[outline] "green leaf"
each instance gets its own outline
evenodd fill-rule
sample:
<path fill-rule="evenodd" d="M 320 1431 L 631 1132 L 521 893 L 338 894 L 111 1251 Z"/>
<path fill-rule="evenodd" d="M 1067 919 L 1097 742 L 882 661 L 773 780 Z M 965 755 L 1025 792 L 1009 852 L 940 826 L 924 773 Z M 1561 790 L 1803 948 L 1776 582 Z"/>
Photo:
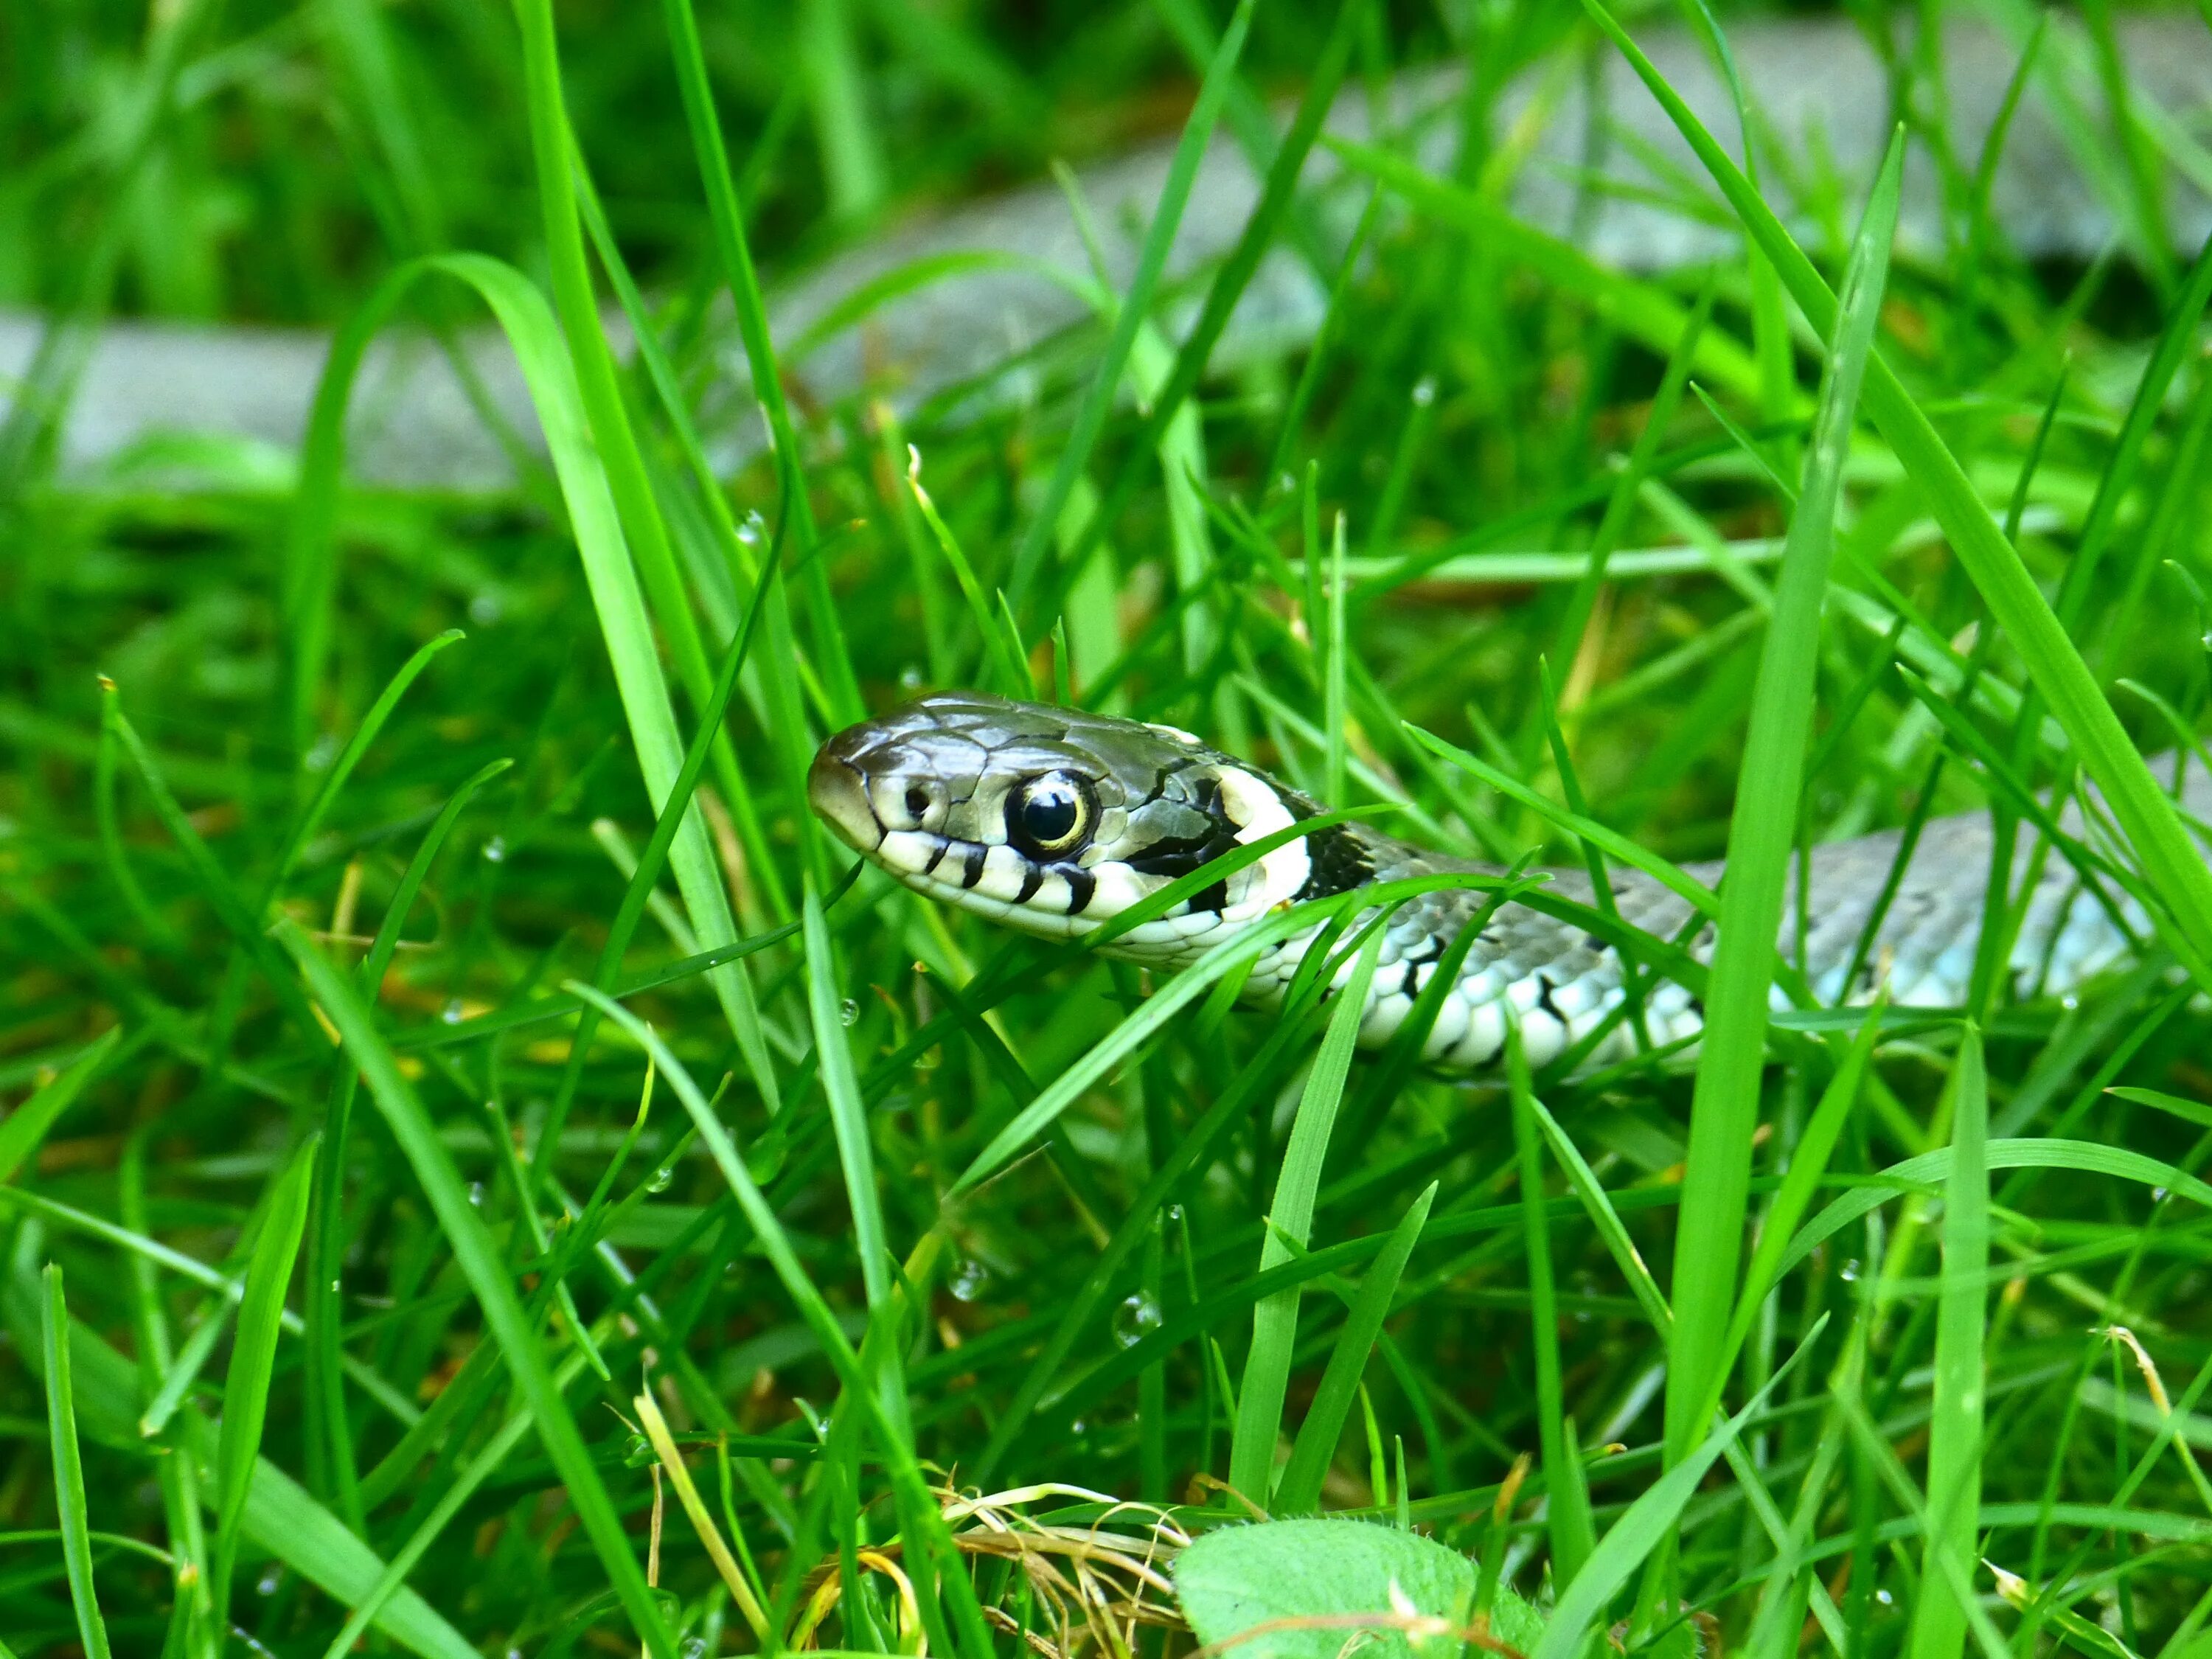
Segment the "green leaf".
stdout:
<path fill-rule="evenodd" d="M 219 1620 L 228 1618 L 228 1595 L 240 1538 L 240 1526 L 266 1419 L 287 1292 L 304 1232 L 317 1139 L 313 1137 L 296 1150 L 272 1192 L 246 1274 L 224 1390 L 214 1496 L 217 1522 L 211 1577 L 211 1602 Z"/>
<path fill-rule="evenodd" d="M 1232 1642 L 1238 1659 L 1334 1659 L 1347 1648 L 1382 1659 L 1410 1659 L 1417 1650 L 1446 1656 L 1459 1650 L 1449 1638 L 1416 1644 L 1391 1623 L 1402 1623 L 1407 1612 L 1459 1626 L 1469 1618 L 1476 1586 L 1476 1572 L 1468 1559 L 1423 1535 L 1366 1522 L 1309 1518 L 1223 1528 L 1203 1534 L 1177 1556 L 1174 1573 L 1177 1598 L 1194 1632 L 1207 1647 Z M 1495 1638 L 1524 1652 L 1534 1644 L 1542 1623 L 1525 1602 L 1501 1587 L 1491 1612 Z M 1247 1637 L 1257 1626 L 1285 1620 L 1311 1622 Z"/>

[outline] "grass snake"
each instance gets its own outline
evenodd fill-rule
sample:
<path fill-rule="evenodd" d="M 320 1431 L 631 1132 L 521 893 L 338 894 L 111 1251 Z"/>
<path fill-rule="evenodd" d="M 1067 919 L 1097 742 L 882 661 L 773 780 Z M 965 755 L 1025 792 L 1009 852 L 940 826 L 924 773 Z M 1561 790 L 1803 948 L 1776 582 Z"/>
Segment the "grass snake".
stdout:
<path fill-rule="evenodd" d="M 832 736 L 817 754 L 809 779 L 812 807 L 855 851 L 916 892 L 1039 937 L 1079 939 L 1221 854 L 1325 812 L 1310 797 L 1177 728 L 971 692 L 934 695 Z M 1419 895 L 1380 914 L 1384 932 L 1361 1024 L 1362 1046 L 1383 1045 L 1406 1024 L 1425 985 L 1459 956 L 1421 1054 L 1444 1070 L 1474 1072 L 1500 1060 L 1509 1020 L 1518 1024 L 1530 1062 L 1541 1066 L 1580 1044 L 1585 1066 L 1629 1058 L 1640 1041 L 1692 1048 L 1702 1028 L 1702 1003 L 1683 983 L 1636 969 L 1632 976 L 1644 1034 L 1626 1015 L 1622 955 L 1583 869 L 1540 872 L 1541 885 L 1498 902 L 1500 867 L 1437 854 L 1357 823 L 1334 822 L 1291 839 L 1104 946 L 1109 955 L 1178 969 L 1290 905 L 1404 878 L 1462 874 L 1486 883 Z M 1806 905 L 1787 904 L 1780 947 L 1821 1004 L 1865 1002 L 1880 985 L 1903 1007 L 1954 1007 L 1968 997 L 1992 855 L 1992 825 L 1984 813 L 1928 820 L 1877 928 L 1862 943 L 1901 845 L 1895 829 L 1814 847 Z M 2065 857 L 2035 858 L 2026 831 L 2014 859 L 2014 886 L 2032 878 L 2008 959 L 2015 994 L 2062 995 L 2134 957 L 2150 921 L 2124 890 L 2093 888 Z M 1638 869 L 1607 872 L 1618 925 L 1710 960 L 1714 930 L 1673 887 Z M 1241 992 L 1243 1001 L 1278 1007 L 1324 926 L 1316 923 L 1263 951 Z M 2184 805 L 2201 817 L 2212 808 L 2212 776 L 2198 767 L 2184 778 Z M 1723 874 L 1719 860 L 1682 866 L 1708 888 Z M 1793 925 L 1801 910 L 1809 923 L 1801 958 Z M 2063 828 L 2081 836 L 2080 811 L 2069 808 Z M 1348 954 L 1334 983 L 1351 977 Z"/>

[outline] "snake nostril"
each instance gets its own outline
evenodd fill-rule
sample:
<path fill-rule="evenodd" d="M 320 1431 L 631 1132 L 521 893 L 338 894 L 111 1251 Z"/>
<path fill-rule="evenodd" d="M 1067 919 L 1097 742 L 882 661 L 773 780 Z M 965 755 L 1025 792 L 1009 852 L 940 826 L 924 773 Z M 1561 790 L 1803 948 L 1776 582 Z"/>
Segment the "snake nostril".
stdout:
<path fill-rule="evenodd" d="M 909 814 L 918 821 L 926 814 L 930 803 L 927 793 L 918 785 L 908 788 L 905 793 L 904 804 Z"/>

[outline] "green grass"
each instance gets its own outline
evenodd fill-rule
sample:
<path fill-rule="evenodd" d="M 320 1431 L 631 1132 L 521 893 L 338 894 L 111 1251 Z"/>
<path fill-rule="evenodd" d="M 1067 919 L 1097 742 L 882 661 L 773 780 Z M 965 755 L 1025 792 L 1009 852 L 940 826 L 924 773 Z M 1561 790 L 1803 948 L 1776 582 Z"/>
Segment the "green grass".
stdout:
<path fill-rule="evenodd" d="M 815 0 L 799 30 L 766 7 L 340 4 L 10 9 L 0 301 L 324 323 L 343 331 L 292 489 L 183 492 L 61 482 L 29 429 L 0 440 L 0 1653 L 712 1653 L 787 1645 L 973 1655 L 1063 1641 L 1051 1581 L 994 1553 L 951 1489 L 1149 1549 L 1152 1504 L 1194 1533 L 1272 1507 L 1418 1523 L 1553 1615 L 1539 1659 L 1682 1642 L 1690 1620 L 1760 1659 L 2193 1655 L 2212 1609 L 2204 1395 L 2212 1383 L 2212 1021 L 2190 994 L 2212 958 L 2212 881 L 2139 752 L 2199 730 L 2208 696 L 2206 257 L 2154 257 L 2164 131 L 2134 107 L 2075 131 L 2128 204 L 2123 256 L 2084 270 L 2024 264 L 1987 213 L 1989 158 L 1940 146 L 1961 221 L 1943 253 L 1889 250 L 1894 172 L 1823 185 L 1833 234 L 1800 247 L 1711 134 L 1678 182 L 1758 248 L 1711 269 L 1631 277 L 1509 217 L 1498 172 L 1425 173 L 1407 133 L 1321 137 L 1324 94 L 1477 50 L 1552 72 L 1618 46 L 1603 9 L 1553 4 L 1444 19 L 1370 4 L 938 8 Z M 802 808 L 805 763 L 828 729 L 933 684 L 1037 690 L 1201 731 L 1358 815 L 1450 852 L 1654 872 L 1722 928 L 1711 969 L 1509 872 L 1468 884 L 1562 914 L 1707 999 L 1705 1056 L 1455 1085 L 1410 1063 L 1429 997 L 1395 1049 L 1360 1057 L 1315 964 L 1274 1018 L 1235 1009 L 1251 939 L 1171 980 L 934 911 L 838 852 Z M 1213 125 L 1269 181 L 1251 233 L 1212 270 L 1168 270 L 1172 191 L 1132 283 L 1058 272 L 1091 314 L 1020 365 L 1026 394 L 909 411 L 787 398 L 773 370 L 827 338 L 772 339 L 762 285 L 936 200 L 1182 131 L 1186 163 Z M 2149 911 L 2155 962 L 2065 999 L 2012 1000 L 1984 963 L 1974 1016 L 1820 1010 L 1768 938 L 1802 845 L 1993 803 L 2029 842 L 2052 823 L 2034 792 L 2086 775 L 2105 792 L 2116 834 L 2046 851 Z M 550 464 L 497 499 L 364 491 L 346 483 L 343 422 L 364 347 L 398 318 L 476 325 L 489 313 L 522 361 Z M 1291 248 L 1329 295 L 1315 346 L 1209 378 L 1206 349 L 1270 247 Z M 775 455 L 717 481 L 701 432 L 725 312 L 761 385 Z M 2105 9 L 2019 33 L 2114 79 Z M 1336 965 L 1368 973 L 1358 909 L 1342 901 L 1268 932 L 1328 921 Z M 1310 187 L 1310 148 L 1342 163 L 1360 251 Z M 951 256 L 889 274 L 824 328 L 961 268 Z M 629 362 L 598 331 L 610 296 L 652 343 Z M 1682 866 L 1729 851 L 1718 893 Z M 1762 154 L 1767 189 L 1814 159 Z M 1494 125 L 1482 82 L 1454 117 Z"/>

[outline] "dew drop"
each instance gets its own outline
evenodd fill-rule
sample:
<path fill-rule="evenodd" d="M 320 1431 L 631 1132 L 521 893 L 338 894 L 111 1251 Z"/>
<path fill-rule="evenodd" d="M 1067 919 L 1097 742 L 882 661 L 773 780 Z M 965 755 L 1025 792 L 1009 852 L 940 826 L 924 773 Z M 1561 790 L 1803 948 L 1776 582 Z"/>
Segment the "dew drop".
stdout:
<path fill-rule="evenodd" d="M 901 670 L 898 679 L 901 689 L 909 692 L 920 690 L 925 683 L 923 673 L 919 665 L 909 664 Z"/>
<path fill-rule="evenodd" d="M 464 1007 L 459 997 L 448 1000 L 441 1011 L 441 1018 L 444 1024 L 459 1024 L 464 1019 Z"/>
<path fill-rule="evenodd" d="M 2154 1187 L 2150 1192 L 2154 1202 L 2162 1202 L 2169 1197 L 2169 1189 L 2164 1187 Z"/>
<path fill-rule="evenodd" d="M 272 1564 L 264 1571 L 257 1582 L 256 1588 L 258 1593 L 264 1597 L 273 1595 L 280 1586 L 282 1580 L 282 1571 L 278 1566 Z"/>
<path fill-rule="evenodd" d="M 484 1199 L 484 1192 L 483 1184 L 480 1182 L 471 1182 L 467 1190 L 467 1200 L 472 1207 L 481 1207 Z"/>
<path fill-rule="evenodd" d="M 980 1297 L 988 1279 L 988 1271 L 980 1261 L 971 1257 L 962 1260 L 949 1279 L 946 1286 L 955 1299 L 963 1303 L 973 1303 Z"/>
<path fill-rule="evenodd" d="M 705 1659 L 709 1649 L 704 1637 L 694 1636 L 685 1639 L 680 1649 L 682 1659 Z"/>
<path fill-rule="evenodd" d="M 666 1166 L 661 1166 L 655 1169 L 643 1183 L 646 1190 L 652 1193 L 665 1192 L 672 1184 L 674 1178 L 672 1168 Z"/>
<path fill-rule="evenodd" d="M 1412 400 L 1416 406 L 1426 407 L 1433 404 L 1437 392 L 1437 384 L 1433 376 L 1425 374 L 1413 388 Z"/>
<path fill-rule="evenodd" d="M 1183 1206 L 1179 1203 L 1168 1205 L 1164 1212 L 1164 1218 L 1169 1224 L 1179 1224 L 1183 1221 L 1186 1212 Z"/>
<path fill-rule="evenodd" d="M 1156 1301 L 1143 1294 L 1133 1294 L 1122 1301 L 1115 1312 L 1112 1327 L 1115 1340 L 1123 1348 L 1133 1346 L 1146 1334 L 1160 1327 L 1163 1322 L 1162 1311 Z"/>
<path fill-rule="evenodd" d="M 737 528 L 738 540 L 749 546 L 758 546 L 763 539 L 766 528 L 765 520 L 757 508 L 749 512 Z"/>
<path fill-rule="evenodd" d="M 1875 1589 L 1875 1600 L 1885 1607 L 1893 1605 L 1893 1597 L 1891 1591 L 1885 1588 Z"/>
<path fill-rule="evenodd" d="M 1846 1283 L 1856 1283 L 1861 1276 L 1862 1267 L 1860 1261 L 1856 1258 L 1846 1261 L 1840 1271 L 1840 1276 Z"/>
<path fill-rule="evenodd" d="M 336 760 L 339 752 L 338 741 L 334 734 L 325 733 L 315 740 L 303 758 L 304 767 L 311 772 L 320 773 L 328 771 Z"/>
<path fill-rule="evenodd" d="M 848 998 L 842 1000 L 839 1010 L 841 1023 L 846 1027 L 850 1028 L 857 1024 L 860 1015 L 860 1007 L 857 1000 Z"/>
<path fill-rule="evenodd" d="M 495 864 L 504 862 L 507 854 L 507 848 L 503 836 L 495 835 L 485 842 L 483 848 L 483 856 L 486 860 Z"/>

